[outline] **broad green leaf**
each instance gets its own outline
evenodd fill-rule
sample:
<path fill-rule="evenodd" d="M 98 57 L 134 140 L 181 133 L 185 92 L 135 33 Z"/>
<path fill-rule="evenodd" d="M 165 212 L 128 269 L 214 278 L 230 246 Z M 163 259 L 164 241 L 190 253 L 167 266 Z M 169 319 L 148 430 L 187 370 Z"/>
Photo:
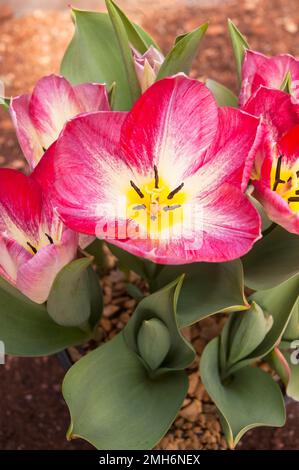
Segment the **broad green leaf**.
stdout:
<path fill-rule="evenodd" d="M 124 450 L 151 449 L 165 434 L 177 414 L 187 392 L 188 384 L 187 377 L 183 369 L 193 361 L 195 354 L 192 348 L 179 332 L 176 320 L 176 306 L 182 279 L 143 299 L 138 306 L 125 329 L 109 342 L 90 353 L 74 365 L 66 375 L 63 386 L 63 393 L 71 413 L 71 425 L 67 437 L 82 437 L 99 449 L 119 449 Z M 153 355 L 152 347 L 154 341 L 165 344 L 161 350 L 161 344 L 155 344 L 160 350 L 159 362 Z M 155 370 L 151 369 L 145 359 L 149 360 Z M 151 328 L 144 327 L 146 321 L 151 324 Z"/>
<path fill-rule="evenodd" d="M 0 278 L 0 338 L 5 344 L 6 353 L 11 355 L 20 356 L 37 356 L 53 354 L 67 347 L 84 342 L 89 338 L 89 335 L 78 328 L 70 328 L 59 326 L 49 317 L 45 305 L 40 305 L 32 302 L 9 284 L 4 279 Z"/>
<path fill-rule="evenodd" d="M 299 291 L 298 293 L 298 297 L 297 301 L 294 305 L 291 313 L 289 321 L 283 335 L 283 340 L 286 341 L 290 341 L 290 342 L 299 338 Z"/>
<path fill-rule="evenodd" d="M 259 345 L 249 356 L 230 368 L 228 372 L 231 374 L 237 370 L 255 361 L 268 355 L 281 340 L 294 310 L 294 308 L 298 301 L 299 287 L 299 275 L 274 288 L 267 290 L 258 292 L 252 295 L 249 299 L 252 302 L 256 302 L 263 308 L 264 312 L 270 314 L 273 320 L 273 325 L 263 340 Z"/>
<path fill-rule="evenodd" d="M 256 350 L 252 354 L 253 357 L 260 357 L 264 356 L 270 352 L 280 339 L 284 333 L 294 310 L 295 305 L 298 303 L 299 289 L 299 275 L 294 277 L 276 287 L 268 290 L 257 292 L 251 296 L 250 300 L 258 303 L 262 307 L 264 311 L 269 313 L 273 318 L 273 325 L 264 340 Z"/>
<path fill-rule="evenodd" d="M 98 323 L 101 317 L 103 309 L 103 298 L 102 289 L 99 282 L 99 278 L 91 266 L 87 268 L 88 277 L 88 281 L 90 296 L 89 294 L 90 306 L 90 315 L 88 319 L 88 323 L 93 330 Z"/>
<path fill-rule="evenodd" d="M 253 197 L 251 193 L 249 192 L 247 192 L 247 196 L 250 201 L 254 206 L 259 213 L 261 220 L 262 226 L 261 228 L 262 232 L 268 231 L 267 230 L 271 227 L 273 223 L 268 217 L 263 207 L 259 201 Z"/>
<path fill-rule="evenodd" d="M 112 4 L 114 9 L 122 23 L 126 33 L 128 39 L 131 45 L 136 49 L 142 54 L 146 52 L 148 48 L 152 45 L 156 48 L 159 49 L 159 48 L 152 38 L 141 28 L 130 21 L 128 17 L 124 13 L 115 3 L 111 0 L 107 3 Z"/>
<path fill-rule="evenodd" d="M 159 80 L 165 77 L 174 75 L 180 72 L 188 74 L 191 68 L 192 62 L 198 50 L 201 41 L 208 27 L 208 23 L 204 23 L 203 25 L 192 31 L 180 37 L 179 41 L 176 42 L 172 49 L 167 55 L 158 73 L 157 80 Z"/>
<path fill-rule="evenodd" d="M 291 373 L 289 365 L 287 360 L 284 355 L 277 346 L 267 355 L 265 359 L 273 370 L 276 372 L 284 385 L 287 386 L 289 382 Z"/>
<path fill-rule="evenodd" d="M 126 72 L 128 80 L 131 99 L 131 106 L 137 100 L 141 93 L 139 82 L 136 74 L 131 47 L 129 41 L 125 26 L 123 22 L 123 17 L 122 13 L 111 0 L 106 0 L 106 5 L 111 22 L 113 26 L 118 43 L 121 53 L 121 55 Z"/>
<path fill-rule="evenodd" d="M 105 272 L 106 257 L 104 251 L 103 246 L 104 248 L 104 243 L 103 241 L 99 239 L 95 239 L 84 251 L 90 255 L 93 256 L 94 260 L 93 261 L 96 265 L 100 272 Z"/>
<path fill-rule="evenodd" d="M 285 357 L 288 362 L 290 369 L 291 374 L 290 375 L 290 379 L 286 391 L 288 396 L 292 398 L 297 401 L 299 401 L 299 340 L 293 342 L 294 349 L 289 353 L 285 353 Z"/>
<path fill-rule="evenodd" d="M 180 326 L 186 326 L 194 323 L 210 315 L 221 312 L 230 312 L 244 310 L 250 308 L 244 296 L 244 287 L 242 265 L 239 260 L 222 263 L 196 263 L 187 265 L 175 266 L 164 266 L 156 279 L 156 289 L 166 285 L 181 274 L 185 274 L 185 278 L 179 298 L 178 303 L 178 322 Z"/>
<path fill-rule="evenodd" d="M 228 22 L 228 28 L 233 48 L 236 63 L 237 67 L 237 72 L 239 80 L 240 82 L 241 80 L 241 75 L 242 63 L 244 58 L 245 50 L 250 48 L 245 38 L 241 33 L 233 22 L 229 19 Z"/>
<path fill-rule="evenodd" d="M 115 109 L 120 110 L 129 110 L 132 104 L 128 79 L 115 33 L 108 14 L 84 11 L 76 9 L 72 9 L 75 22 L 75 32 L 72 40 L 64 56 L 61 66 L 61 73 L 74 84 L 89 82 L 93 82 L 106 83 L 108 90 L 114 82 L 116 83 L 115 98 Z"/>
<path fill-rule="evenodd" d="M 283 397 L 279 387 L 269 375 L 258 368 L 246 367 L 234 373 L 230 381 L 225 384 L 222 383 L 219 373 L 219 365 L 218 361 L 219 351 L 219 338 L 214 338 L 206 347 L 201 358 L 200 369 L 200 375 L 208 393 L 215 403 L 220 413 L 227 441 L 230 448 L 234 448 L 243 435 L 250 429 L 260 426 L 274 426 L 279 427 L 284 425 L 285 421 L 285 410 Z"/>
<path fill-rule="evenodd" d="M 235 364 L 249 355 L 261 344 L 273 323 L 272 317 L 265 315 L 262 309 L 254 302 L 253 302 L 250 309 L 244 312 L 236 312 L 231 315 L 228 322 L 229 324 L 229 349 L 227 352 L 227 366 L 229 367 Z"/>
<path fill-rule="evenodd" d="M 170 334 L 166 325 L 162 321 L 157 318 L 151 318 L 143 321 L 139 330 L 137 337 L 137 341 L 138 351 L 140 355 L 145 362 L 152 370 L 156 370 L 161 365 L 170 349 L 171 345 L 171 341 Z"/>
<path fill-rule="evenodd" d="M 127 346 L 121 333 L 109 342 L 90 353 L 75 364 L 67 373 L 63 385 L 63 394 L 71 414 L 71 423 L 68 434 L 68 439 L 80 437 L 88 441 L 98 449 L 107 450 L 144 450 L 153 448 L 164 435 L 177 415 L 188 389 L 188 380 L 184 371 L 176 371 L 166 372 L 156 378 L 150 378 L 145 367 L 134 352 Z"/>
<path fill-rule="evenodd" d="M 236 95 L 229 89 L 223 85 L 211 79 L 206 80 L 206 85 L 213 94 L 216 101 L 219 106 L 223 106 L 238 107 L 238 99 Z"/>
<path fill-rule="evenodd" d="M 90 284 L 91 278 L 87 270 L 90 267 L 91 259 L 85 258 L 81 258 L 70 263 L 59 272 L 55 279 L 50 292 L 47 303 L 47 309 L 49 314 L 56 323 L 63 326 L 78 326 L 83 325 L 87 322 L 91 315 L 92 311 L 91 288 Z M 100 302 L 98 314 L 100 318 L 102 304 Z M 97 288 L 100 290 L 99 283 Z"/>
<path fill-rule="evenodd" d="M 170 339 L 170 344 L 168 352 L 163 362 L 160 364 L 159 369 L 174 370 L 184 369 L 193 361 L 195 353 L 192 347 L 181 334 L 178 327 L 176 316 L 178 298 L 180 297 L 180 293 L 183 280 L 183 275 L 178 282 L 178 279 L 162 289 L 144 298 L 138 305 L 132 317 L 123 332 L 125 340 L 131 349 L 141 356 L 139 351 L 137 338 L 144 321 L 151 320 L 155 318 L 159 320 L 167 327 Z"/>
<path fill-rule="evenodd" d="M 245 281 L 245 285 L 255 290 L 272 288 L 299 273 L 299 236 L 285 231 L 282 227 L 277 227 L 257 242 L 249 253 L 242 258 L 244 269 Z"/>

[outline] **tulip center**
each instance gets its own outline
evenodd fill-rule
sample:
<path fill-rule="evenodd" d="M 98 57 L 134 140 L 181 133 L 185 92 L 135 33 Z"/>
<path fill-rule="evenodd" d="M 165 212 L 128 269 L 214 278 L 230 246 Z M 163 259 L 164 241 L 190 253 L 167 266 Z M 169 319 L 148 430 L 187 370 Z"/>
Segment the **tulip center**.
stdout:
<path fill-rule="evenodd" d="M 186 200 L 186 194 L 183 189 L 185 187 L 183 182 L 177 186 L 173 187 L 159 176 L 157 167 L 154 165 L 154 177 L 149 179 L 138 185 L 132 179 L 130 182 L 130 187 L 127 192 L 127 202 L 128 218 L 132 219 L 141 226 L 146 229 L 147 234 L 151 237 L 157 237 L 166 230 L 168 231 L 177 224 L 182 224 L 183 214 L 183 206 Z"/>
<path fill-rule="evenodd" d="M 44 232 L 42 239 L 37 243 L 29 241 L 26 241 L 26 245 L 25 247 L 31 254 L 35 255 L 38 251 L 40 249 L 45 246 L 52 244 L 54 244 L 54 240 L 53 239 L 49 234 L 45 233 Z"/>
<path fill-rule="evenodd" d="M 283 163 L 283 155 L 281 155 L 273 165 L 271 171 L 271 186 L 272 190 L 278 193 L 283 199 L 287 201 L 291 210 L 295 212 L 299 212 L 299 164 L 298 159 L 296 163 L 291 166 Z"/>

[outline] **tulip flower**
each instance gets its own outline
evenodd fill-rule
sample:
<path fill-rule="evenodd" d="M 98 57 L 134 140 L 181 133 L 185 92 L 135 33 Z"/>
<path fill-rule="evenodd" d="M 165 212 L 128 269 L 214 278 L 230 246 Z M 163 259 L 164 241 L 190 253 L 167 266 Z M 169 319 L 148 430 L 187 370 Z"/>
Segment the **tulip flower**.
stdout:
<path fill-rule="evenodd" d="M 299 234 L 299 104 L 294 104 L 290 95 L 278 90 L 274 90 L 264 87 L 260 87 L 256 94 L 249 100 L 245 108 L 248 112 L 258 116 L 262 116 L 267 126 L 268 132 L 262 150 L 262 157 L 258 163 L 257 180 L 253 180 L 254 189 L 254 195 L 262 204 L 270 219 L 279 224 L 290 232 Z"/>
<path fill-rule="evenodd" d="M 135 49 L 133 49 L 133 56 L 137 77 L 139 81 L 141 87 L 142 93 L 153 84 L 156 80 L 159 71 L 161 66 L 164 61 L 164 57 L 162 53 L 155 48 L 154 46 L 150 46 L 148 50 L 142 55 Z"/>
<path fill-rule="evenodd" d="M 32 300 L 40 304 L 47 300 L 52 284 L 58 272 L 76 256 L 78 241 L 78 234 L 63 226 L 57 215 L 52 211 L 45 198 L 38 183 L 32 179 L 15 170 L 0 168 L 0 275 Z"/>
<path fill-rule="evenodd" d="M 260 120 L 239 110 L 230 108 L 219 108 L 207 87 L 198 81 L 187 78 L 183 73 L 176 76 L 158 81 L 139 98 L 130 112 L 106 112 L 86 114 L 75 118 L 67 123 L 56 144 L 47 164 L 37 171 L 40 183 L 47 185 L 54 180 L 53 202 L 63 220 L 70 228 L 83 233 L 94 234 L 109 241 L 134 254 L 163 264 L 183 264 L 198 261 L 225 261 L 239 257 L 248 251 L 260 236 L 260 217 L 244 194 L 252 168 L 257 147 L 260 139 L 259 126 Z"/>
<path fill-rule="evenodd" d="M 63 77 L 54 75 L 50 75 L 39 80 L 31 94 L 25 94 L 12 99 L 10 107 L 10 111 L 20 145 L 31 169 L 34 169 L 44 153 L 57 138 L 66 122 L 70 119 L 79 114 L 87 112 L 106 110 L 110 109 L 105 85 L 89 83 L 73 86 Z"/>
<path fill-rule="evenodd" d="M 280 90 L 281 89 L 286 78 L 289 75 L 291 82 L 291 89 L 294 99 L 299 99 L 299 60 L 288 54 L 282 54 L 272 57 L 268 57 L 263 54 L 250 50 L 246 50 L 242 70 L 242 85 L 240 97 L 240 105 L 243 107 L 250 97 L 258 90 L 260 86 L 264 86 Z"/>

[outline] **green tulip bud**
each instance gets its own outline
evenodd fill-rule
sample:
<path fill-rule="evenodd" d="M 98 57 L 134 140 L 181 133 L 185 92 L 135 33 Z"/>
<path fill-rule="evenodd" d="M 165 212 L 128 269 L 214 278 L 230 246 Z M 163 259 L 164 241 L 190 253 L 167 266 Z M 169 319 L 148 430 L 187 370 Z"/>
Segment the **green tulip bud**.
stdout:
<path fill-rule="evenodd" d="M 162 363 L 170 349 L 171 343 L 170 334 L 166 325 L 162 321 L 157 318 L 152 318 L 148 320 L 144 320 L 139 330 L 137 337 L 137 342 L 139 353 L 148 366 L 153 370 L 156 370 Z"/>

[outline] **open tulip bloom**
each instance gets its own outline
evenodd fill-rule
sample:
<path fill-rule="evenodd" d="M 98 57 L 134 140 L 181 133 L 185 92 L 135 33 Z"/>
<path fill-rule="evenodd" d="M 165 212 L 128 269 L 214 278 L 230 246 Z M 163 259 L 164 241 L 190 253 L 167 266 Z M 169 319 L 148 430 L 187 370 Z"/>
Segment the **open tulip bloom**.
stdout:
<path fill-rule="evenodd" d="M 89 83 L 73 86 L 63 77 L 54 75 L 50 75 L 39 80 L 31 94 L 27 94 L 16 97 L 11 100 L 10 110 L 20 144 L 31 169 L 35 167 L 48 147 L 56 140 L 66 122 L 73 117 L 81 113 L 109 109 L 109 104 L 105 85 Z"/>
<path fill-rule="evenodd" d="M 103 237 L 134 254 L 165 264 L 183 264 L 198 261 L 223 261 L 236 258 L 246 253 L 260 236 L 260 217 L 244 193 L 250 176 L 259 139 L 259 119 L 234 109 L 218 108 L 210 91 L 201 82 L 179 75 L 158 82 L 148 89 L 137 101 L 130 112 L 101 112 L 82 115 L 68 122 L 55 145 L 55 151 L 51 151 L 52 164 L 45 167 L 44 176 L 38 168 L 40 184 L 49 179 L 48 168 L 53 170 L 54 191 L 52 195 L 52 202 L 67 225 L 77 231 Z"/>
<path fill-rule="evenodd" d="M 9 99 L 0 96 L 0 104 L 9 110 L 27 164 L 26 175 L 13 169 L 0 168 L 0 355 L 3 341 L 7 354 L 43 357 L 83 343 L 86 355 L 70 368 L 63 383 L 63 394 L 72 418 L 67 438 L 81 437 L 99 449 L 151 449 L 160 441 L 178 414 L 188 392 L 188 373 L 195 379 L 187 403 L 200 400 L 196 380 L 201 380 L 220 413 L 228 446 L 233 448 L 247 430 L 259 425 L 282 426 L 286 420 L 283 392 L 299 401 L 298 354 L 291 349 L 298 346 L 299 332 L 298 304 L 299 278 L 299 60 L 289 55 L 269 57 L 251 50 L 242 34 L 230 20 L 229 25 L 240 85 L 239 98 L 221 84 L 209 79 L 205 83 L 187 77 L 208 23 L 178 37 L 165 57 L 151 37 L 130 21 L 112 0 L 106 0 L 108 14 L 72 9 L 76 32 L 62 61 L 61 74 L 42 77 L 30 93 Z M 103 296 L 108 315 L 101 324 L 103 308 L 102 286 L 114 268 L 125 271 L 124 281 L 110 297 L 123 315 L 110 323 L 108 295 Z M 197 322 L 220 312 L 223 331 L 208 343 Z M 279 375 L 283 387 L 259 366 L 262 359 Z M 192 338 L 200 337 L 200 350 L 195 352 L 182 329 Z M 199 415 L 197 405 L 186 415 L 195 425 Z M 113 268 L 107 246 L 119 263 Z M 200 379 L 193 367 L 199 358 Z M 117 302 L 123 294 L 130 302 Z M 130 278 L 130 270 L 138 275 Z"/>
<path fill-rule="evenodd" d="M 299 234 L 299 105 L 294 103 L 291 96 L 281 91 L 260 87 L 256 93 L 248 102 L 245 107 L 247 111 L 253 114 L 262 116 L 267 128 L 267 136 L 261 152 L 261 159 L 257 160 L 256 169 L 256 178 L 253 182 L 256 197 L 263 205 L 270 219 L 279 224 L 292 233 Z"/>
<path fill-rule="evenodd" d="M 66 228 L 45 199 L 40 186 L 32 179 L 15 170 L 5 169 L 0 169 L 0 274 L 34 302 L 42 303 L 47 300 L 52 284 L 56 276 L 63 267 L 75 258 L 78 244 L 78 235 L 70 229 Z"/>

